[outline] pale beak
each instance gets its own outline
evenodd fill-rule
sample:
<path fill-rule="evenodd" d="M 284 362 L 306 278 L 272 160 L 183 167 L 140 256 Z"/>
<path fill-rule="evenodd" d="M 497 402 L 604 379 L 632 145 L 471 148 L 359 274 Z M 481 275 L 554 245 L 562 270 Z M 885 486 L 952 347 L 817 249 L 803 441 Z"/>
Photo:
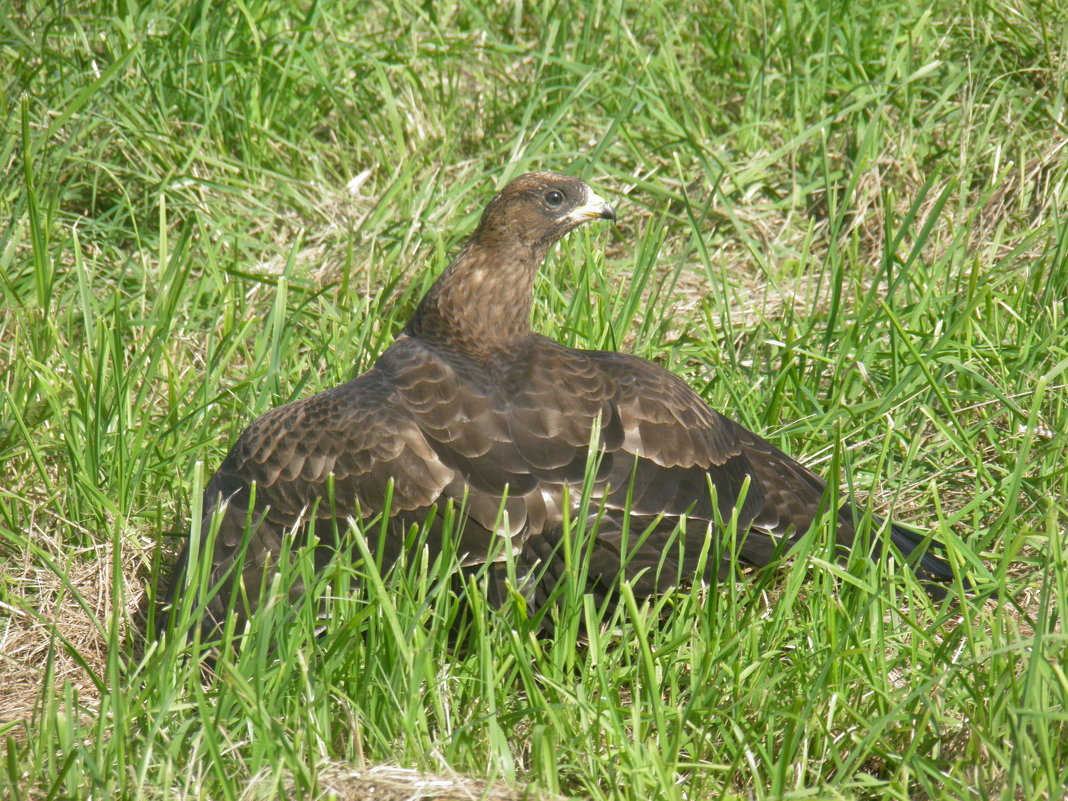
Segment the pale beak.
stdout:
<path fill-rule="evenodd" d="M 584 222 L 595 219 L 616 220 L 615 212 L 605 200 L 592 192 L 589 192 L 583 205 L 576 207 L 568 217 L 576 222 Z"/>

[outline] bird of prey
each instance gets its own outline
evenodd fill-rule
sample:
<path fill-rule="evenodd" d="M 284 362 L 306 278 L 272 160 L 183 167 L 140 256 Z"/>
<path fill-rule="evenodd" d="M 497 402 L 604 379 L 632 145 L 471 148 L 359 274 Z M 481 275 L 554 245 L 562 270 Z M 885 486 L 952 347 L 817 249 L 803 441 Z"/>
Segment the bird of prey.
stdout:
<path fill-rule="evenodd" d="M 450 501 L 462 510 L 456 553 L 462 566 L 485 565 L 502 598 L 508 559 L 532 608 L 544 604 L 567 572 L 561 545 L 565 516 L 576 519 L 586 477 L 588 525 L 594 532 L 583 567 L 590 591 L 606 590 L 623 577 L 633 582 L 635 593 L 648 596 L 693 576 L 707 532 L 736 515 L 739 544 L 733 557 L 760 567 L 808 530 L 819 514 L 825 481 L 774 446 L 711 408 L 679 378 L 649 361 L 623 353 L 572 349 L 531 331 L 530 318 L 535 273 L 551 246 L 573 228 L 597 219 L 615 220 L 613 208 L 581 180 L 549 171 L 517 177 L 489 202 L 473 235 L 422 300 L 411 319 L 370 370 L 347 383 L 266 412 L 241 435 L 205 489 L 202 531 L 218 517 L 210 570 L 211 582 L 222 589 L 207 602 L 207 628 L 254 611 L 236 590 L 243 579 L 250 598 L 278 557 L 285 537 L 301 533 L 314 515 L 320 540 L 335 529 L 331 523 L 388 515 L 386 526 L 368 526 L 387 562 L 400 556 L 408 530 Z M 916 553 L 910 561 L 925 582 L 946 582 L 953 577 L 948 563 L 930 553 Z M 854 512 L 846 503 L 838 509 L 836 541 L 847 549 L 854 540 Z M 889 537 L 904 558 L 923 544 L 922 538 L 894 524 Z M 182 554 L 170 593 L 180 595 L 187 554 Z M 427 546 L 441 548 L 441 526 L 430 526 Z"/>

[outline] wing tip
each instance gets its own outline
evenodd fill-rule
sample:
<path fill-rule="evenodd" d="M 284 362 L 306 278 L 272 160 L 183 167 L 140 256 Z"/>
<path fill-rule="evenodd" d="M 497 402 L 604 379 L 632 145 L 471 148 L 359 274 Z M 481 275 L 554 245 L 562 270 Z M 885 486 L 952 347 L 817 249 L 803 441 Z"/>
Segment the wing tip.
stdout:
<path fill-rule="evenodd" d="M 896 523 L 891 523 L 890 539 L 924 585 L 925 590 L 934 598 L 940 600 L 948 595 L 948 585 L 954 581 L 953 568 L 947 560 L 934 553 L 932 549 L 944 550 L 945 546 L 937 541 L 907 529 Z M 965 577 L 961 578 L 964 589 L 971 589 L 972 585 Z"/>

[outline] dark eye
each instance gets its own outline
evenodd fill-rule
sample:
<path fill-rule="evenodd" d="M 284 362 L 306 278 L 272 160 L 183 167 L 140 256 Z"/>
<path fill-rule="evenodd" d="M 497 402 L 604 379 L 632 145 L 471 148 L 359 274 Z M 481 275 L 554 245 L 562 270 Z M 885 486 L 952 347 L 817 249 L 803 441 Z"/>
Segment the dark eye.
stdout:
<path fill-rule="evenodd" d="M 559 191 L 554 189 L 548 191 L 545 195 L 545 200 L 548 205 L 554 207 L 561 205 L 564 200 L 564 195 Z"/>

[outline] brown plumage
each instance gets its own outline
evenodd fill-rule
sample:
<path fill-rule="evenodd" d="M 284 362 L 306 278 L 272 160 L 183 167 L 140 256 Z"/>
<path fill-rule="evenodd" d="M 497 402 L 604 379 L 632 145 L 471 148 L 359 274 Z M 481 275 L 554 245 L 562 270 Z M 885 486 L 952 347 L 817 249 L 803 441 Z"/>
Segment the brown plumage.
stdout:
<path fill-rule="evenodd" d="M 533 605 L 542 604 L 565 568 L 559 548 L 566 495 L 577 509 L 593 430 L 601 452 L 590 509 L 599 516 L 588 566 L 590 588 L 607 589 L 622 574 L 634 581 L 636 592 L 650 594 L 692 576 L 703 539 L 715 516 L 708 486 L 714 487 L 721 519 L 729 520 L 747 476 L 750 484 L 739 512 L 740 558 L 754 566 L 768 563 L 778 542 L 805 534 L 819 511 L 825 482 L 783 452 L 712 409 L 680 379 L 644 359 L 613 352 L 575 350 L 532 332 L 529 325 L 534 275 L 552 245 L 572 228 L 595 218 L 615 219 L 611 207 L 578 179 L 546 171 L 517 178 L 489 203 L 471 239 L 432 287 L 403 331 L 368 372 L 341 386 L 269 411 L 243 432 L 205 491 L 203 531 L 221 506 L 221 522 L 212 558 L 212 584 L 226 576 L 241 548 L 247 521 L 253 521 L 242 573 L 252 593 L 288 535 L 312 514 L 329 521 L 328 477 L 333 476 L 333 504 L 339 521 L 382 513 L 390 480 L 394 483 L 384 550 L 388 560 L 399 555 L 408 525 L 422 523 L 431 507 L 448 501 L 466 505 L 467 517 L 457 550 L 464 565 L 478 565 L 493 557 L 490 580 L 504 583 L 504 543 L 511 547 L 519 576 L 540 576 L 521 588 Z M 920 576 L 942 582 L 952 577 L 947 563 L 927 553 L 915 565 Z M 209 627 L 218 624 L 233 606 L 231 581 L 208 603 Z M 852 509 L 841 507 L 836 541 L 848 547 L 854 538 Z M 917 536 L 894 525 L 890 536 L 906 557 L 921 541 Z M 675 535 L 685 514 L 691 547 L 680 550 Z M 648 529 L 650 534 L 621 567 L 624 540 L 633 544 Z M 183 569 L 177 570 L 171 597 L 180 590 Z M 255 509 L 248 508 L 255 483 Z"/>

